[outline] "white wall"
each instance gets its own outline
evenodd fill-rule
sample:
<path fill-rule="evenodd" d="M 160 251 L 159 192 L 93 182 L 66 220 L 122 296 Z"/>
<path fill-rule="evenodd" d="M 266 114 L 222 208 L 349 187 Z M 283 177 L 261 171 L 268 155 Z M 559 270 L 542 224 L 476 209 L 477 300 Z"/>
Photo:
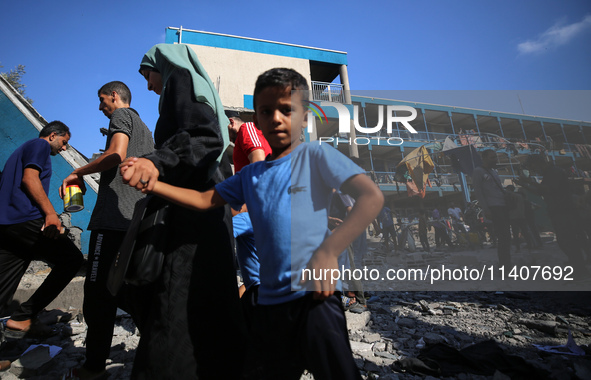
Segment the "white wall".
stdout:
<path fill-rule="evenodd" d="M 266 70 L 277 67 L 285 67 L 294 69 L 304 76 L 310 84 L 311 75 L 309 61 L 305 59 L 287 57 L 258 53 L 220 48 L 195 45 L 189 45 L 196 53 L 218 91 L 223 104 L 227 107 L 238 108 L 244 107 L 244 95 L 252 95 L 257 77 Z"/>

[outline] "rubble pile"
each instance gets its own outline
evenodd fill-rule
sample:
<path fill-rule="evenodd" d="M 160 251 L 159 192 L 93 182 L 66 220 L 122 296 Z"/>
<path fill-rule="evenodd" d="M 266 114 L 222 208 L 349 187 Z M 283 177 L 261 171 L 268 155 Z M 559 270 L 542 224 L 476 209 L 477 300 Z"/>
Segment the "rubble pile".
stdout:
<path fill-rule="evenodd" d="M 358 314 L 347 311 L 346 315 L 352 351 L 364 379 L 500 379 L 591 379 L 591 292 L 459 291 L 371 291 L 366 292 L 367 310 Z M 44 339 L 7 339 L 0 343 L 0 380 L 26 378 L 37 380 L 59 379 L 70 368 L 79 366 L 84 362 L 86 329 L 82 313 L 76 308 L 45 311 L 39 318 L 55 329 L 57 335 Z M 107 367 L 111 379 L 129 379 L 135 353 L 139 340 L 139 332 L 128 315 L 120 310 L 114 332 L 110 357 Z M 402 266 L 410 265 L 409 260 L 485 260 L 494 250 L 482 250 L 478 252 L 434 253 L 430 255 L 415 253 L 389 259 L 399 261 Z M 34 287 L 43 281 L 37 275 L 49 272 L 43 264 L 33 263 L 21 284 L 21 288 Z M 550 243 L 543 254 L 548 255 L 559 249 Z M 369 259 L 379 261 L 388 261 L 373 252 Z M 302 380 L 314 379 L 311 374 L 303 374 Z M 219 368 L 220 378 L 224 378 L 224 368 Z"/>
<path fill-rule="evenodd" d="M 505 293 L 501 292 L 384 292 L 373 295 L 368 302 L 368 311 L 358 315 L 347 313 L 351 344 L 359 366 L 369 378 L 390 379 L 421 379 L 425 376 L 416 375 L 404 370 L 405 359 L 420 357 L 424 348 L 439 344 L 460 350 L 478 343 L 492 340 L 504 353 L 525 359 L 528 365 L 540 370 L 546 378 L 561 379 L 589 379 L 591 374 L 591 325 L 591 297 L 588 293 L 540 292 Z M 562 354 L 551 353 L 538 349 L 534 344 L 548 346 L 566 346 L 569 330 L 582 355 L 576 356 L 565 347 Z M 449 378 L 478 379 L 494 378 L 494 371 L 490 376 L 459 374 Z M 495 379 L 505 378 L 497 372 Z"/>
<path fill-rule="evenodd" d="M 442 345 L 458 350 L 491 340 L 506 354 L 523 358 L 526 363 L 552 379 L 589 379 L 591 372 L 590 346 L 591 342 L 591 296 L 587 293 L 543 293 L 529 292 L 517 293 L 483 292 L 375 292 L 368 300 L 368 310 L 359 314 L 346 312 L 351 344 L 355 359 L 365 379 L 425 379 L 425 373 L 416 372 L 416 366 L 408 366 L 409 359 L 420 358 L 425 348 Z M 86 326 L 78 310 L 44 312 L 41 318 L 56 329 L 57 335 L 42 341 L 32 339 L 10 340 L 2 344 L 1 359 L 12 360 L 11 368 L 0 372 L 0 378 L 8 380 L 24 377 L 35 380 L 58 379 L 69 368 L 81 365 L 84 359 L 84 345 Z M 111 354 L 107 368 L 111 379 L 129 379 L 139 334 L 130 317 L 121 311 L 114 332 Z M 569 331 L 583 355 L 575 356 L 565 347 L 562 354 L 543 351 L 534 345 L 553 346 L 566 346 Z M 432 378 L 485 379 L 505 379 L 509 377 L 498 371 L 489 375 L 466 373 L 449 376 L 433 373 Z M 59 353 L 50 359 L 47 350 L 37 349 L 33 359 L 24 359 L 22 353 L 31 346 L 40 343 L 59 348 Z M 313 379 L 308 373 L 302 379 Z M 224 369 L 219 368 L 222 379 Z"/>
<path fill-rule="evenodd" d="M 52 380 L 59 379 L 66 373 L 69 368 L 81 366 L 85 359 L 85 350 L 86 326 L 82 315 L 77 309 L 63 310 L 56 309 L 41 313 L 39 320 L 55 328 L 56 335 L 45 339 L 35 339 L 25 338 L 18 340 L 7 339 L 3 344 L 0 354 L 2 360 L 7 359 L 12 362 L 9 369 L 0 372 L 0 379 L 5 380 L 24 378 L 35 380 Z M 139 340 L 139 333 L 129 315 L 123 312 L 119 312 L 113 336 L 111 352 L 107 367 L 111 379 L 130 379 L 133 360 Z M 48 352 L 39 353 L 34 359 L 28 360 L 23 353 L 32 346 L 37 352 L 39 344 L 46 345 L 55 350 L 60 350 L 55 356 L 49 357 Z"/>

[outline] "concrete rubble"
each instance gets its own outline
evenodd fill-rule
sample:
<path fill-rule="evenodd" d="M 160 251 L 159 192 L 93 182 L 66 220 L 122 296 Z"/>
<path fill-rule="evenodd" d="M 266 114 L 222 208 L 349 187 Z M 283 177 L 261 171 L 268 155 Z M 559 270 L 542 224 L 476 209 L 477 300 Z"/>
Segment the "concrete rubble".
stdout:
<path fill-rule="evenodd" d="M 508 354 L 523 358 L 532 365 L 546 372 L 548 378 L 561 379 L 589 379 L 584 375 L 591 367 L 591 325 L 591 296 L 587 293 L 545 293 L 525 292 L 521 294 L 481 292 L 436 292 L 406 293 L 384 292 L 377 293 L 369 299 L 369 322 L 363 327 L 358 329 L 358 322 L 350 332 L 353 352 L 359 361 L 359 366 L 369 378 L 418 379 L 424 377 L 394 371 L 397 361 L 403 358 L 417 358 L 423 347 L 440 343 L 453 347 L 459 350 L 476 343 L 493 339 Z M 535 348 L 532 344 L 561 345 L 566 344 L 569 327 L 578 346 L 585 350 L 586 355 L 579 357 L 546 353 Z M 461 375 L 457 378 L 471 379 L 501 378 L 497 375 L 487 376 Z M 347 313 L 348 317 L 359 320 L 359 316 Z M 451 306 L 452 313 L 444 313 Z"/>
<path fill-rule="evenodd" d="M 10 372 L 20 378 L 29 378 L 35 376 L 43 375 L 46 371 L 46 368 L 54 356 L 50 353 L 50 347 L 45 345 L 36 345 L 34 346 L 30 346 L 28 350 L 24 353 L 15 361 L 11 364 Z"/>
<path fill-rule="evenodd" d="M 364 379 L 434 379 L 438 378 L 461 379 L 510 379 L 507 375 L 497 370 L 486 376 L 464 373 L 448 377 L 414 374 L 404 369 L 405 359 L 417 359 L 424 349 L 440 344 L 460 351 L 475 344 L 492 340 L 508 355 L 518 356 L 549 379 L 591 379 L 591 292 L 569 292 L 421 291 L 369 291 L 367 311 L 360 314 L 346 312 L 351 345 L 355 359 Z M 0 372 L 0 379 L 10 380 L 25 377 L 35 380 L 58 379 L 70 368 L 78 366 L 84 361 L 86 326 L 78 308 L 62 304 L 60 308 L 43 314 L 44 321 L 54 326 L 58 334 L 42 341 L 33 339 L 7 340 L 0 350 L 0 360 L 12 361 L 12 368 Z M 111 379 L 128 379 L 131 372 L 134 355 L 139 339 L 139 334 L 130 317 L 120 312 L 114 332 L 111 354 L 107 367 Z M 22 354 L 30 345 L 39 343 L 61 347 L 61 352 L 48 361 L 42 348 L 36 353 L 36 371 L 28 371 Z M 545 352 L 533 345 L 562 346 L 567 344 L 569 329 L 576 344 L 584 354 L 580 356 Z M 310 374 L 304 374 L 301 379 L 314 379 Z M 224 378 L 224 369 L 220 367 L 220 378 Z"/>
<path fill-rule="evenodd" d="M 70 314 L 74 317 L 70 320 L 62 320 L 51 325 L 58 331 L 55 336 L 41 340 L 25 338 L 18 340 L 7 340 L 0 351 L 0 358 L 12 361 L 10 369 L 0 373 L 0 379 L 5 380 L 27 378 L 35 380 L 42 380 L 59 379 L 69 368 L 80 366 L 84 361 L 86 326 L 81 315 L 77 309 L 67 311 L 63 310 L 59 314 Z M 135 349 L 139 341 L 139 333 L 128 314 L 121 312 L 118 318 L 114 333 L 110 358 L 107 367 L 112 379 L 126 379 L 130 378 Z M 25 357 L 32 352 L 21 355 L 30 345 L 40 343 L 60 347 L 61 351 L 54 358 L 49 358 L 46 353 L 39 352 L 34 361 Z M 46 318 L 48 314 L 54 314 L 56 310 L 44 313 L 41 317 Z M 34 350 L 43 350 L 42 346 Z"/>

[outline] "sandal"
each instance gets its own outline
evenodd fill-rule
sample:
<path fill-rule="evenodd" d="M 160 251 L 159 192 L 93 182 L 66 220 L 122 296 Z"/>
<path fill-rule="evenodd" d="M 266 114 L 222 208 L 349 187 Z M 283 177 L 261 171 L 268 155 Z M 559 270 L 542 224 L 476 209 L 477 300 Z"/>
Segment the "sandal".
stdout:
<path fill-rule="evenodd" d="M 4 331 L 4 335 L 6 338 L 19 339 L 27 338 L 36 339 L 43 339 L 48 338 L 57 334 L 56 330 L 46 325 L 42 324 L 38 322 L 33 322 L 27 329 L 19 330 L 9 328 L 6 326 Z"/>
<path fill-rule="evenodd" d="M 11 361 L 7 360 L 0 360 L 0 371 L 4 371 L 10 369 L 11 367 Z"/>
<path fill-rule="evenodd" d="M 63 374 L 62 380 L 105 380 L 111 375 L 105 370 L 98 372 L 92 372 L 88 370 L 83 367 L 79 367 L 77 368 L 71 368 L 64 376 Z"/>
<path fill-rule="evenodd" d="M 345 311 L 349 310 L 352 306 L 356 304 L 357 302 L 355 297 L 350 297 L 343 295 L 341 295 L 341 299 L 343 307 Z"/>

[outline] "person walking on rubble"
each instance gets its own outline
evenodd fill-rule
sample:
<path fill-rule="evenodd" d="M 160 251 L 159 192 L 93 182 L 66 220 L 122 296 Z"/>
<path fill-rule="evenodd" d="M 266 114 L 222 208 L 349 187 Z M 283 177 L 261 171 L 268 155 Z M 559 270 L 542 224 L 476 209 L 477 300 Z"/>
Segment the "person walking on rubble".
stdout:
<path fill-rule="evenodd" d="M 438 208 L 435 208 L 432 213 L 433 225 L 435 232 L 435 238 L 436 248 L 440 248 L 443 243 L 447 244 L 449 248 L 453 248 L 453 244 L 448 234 L 446 226 L 444 222 L 441 218 Z"/>
<path fill-rule="evenodd" d="M 136 354 L 132 375 L 132 379 L 219 379 L 219 368 L 224 368 L 226 378 L 237 378 L 242 368 L 243 320 L 239 302 L 233 257 L 231 217 L 229 210 L 223 208 L 201 213 L 171 204 L 168 215 L 170 222 L 165 231 L 164 261 L 161 275 L 154 284 L 155 292 L 151 294 L 149 311 L 142 321 L 142 334 Z M 194 51 L 187 45 L 158 44 L 152 47 L 144 56 L 140 64 L 140 73 L 147 81 L 148 89 L 160 95 L 159 111 L 160 115 L 154 131 L 155 151 L 137 160 L 134 166 L 127 168 L 124 177 L 139 189 L 148 188 L 158 181 L 197 190 L 205 190 L 224 180 L 224 173 L 230 172 L 229 163 L 222 159 L 223 153 L 229 144 L 227 119 L 217 92 Z M 203 290 L 215 289 L 215 296 L 204 295 Z M 232 367 L 227 365 L 227 357 L 233 357 Z"/>
<path fill-rule="evenodd" d="M 428 233 L 431 229 L 431 226 L 430 226 L 426 216 L 426 210 L 422 209 L 419 211 L 418 226 L 418 230 L 420 241 L 422 245 L 424 251 L 431 254 L 431 251 L 428 239 Z"/>
<path fill-rule="evenodd" d="M 574 268 L 574 279 L 588 279 L 590 274 L 585 265 L 584 258 L 585 243 L 584 238 L 583 224 L 577 209 L 566 173 L 560 168 L 547 162 L 544 156 L 537 154 L 528 156 L 524 166 L 542 176 L 541 184 L 531 178 L 525 178 L 515 179 L 516 183 L 537 194 L 542 196 L 546 203 L 548 215 L 553 226 L 557 242 L 560 248 L 569 259 L 569 265 Z"/>
<path fill-rule="evenodd" d="M 464 225 L 464 215 L 461 209 L 453 201 L 448 209 L 448 213 L 452 220 L 452 226 L 455 232 L 460 233 L 467 233 L 466 229 Z"/>
<path fill-rule="evenodd" d="M 343 251 L 377 215 L 383 204 L 383 196 L 380 190 L 365 174 L 362 169 L 328 144 L 301 143 L 300 136 L 306 121 L 305 98 L 308 88 L 305 78 L 292 69 L 278 68 L 269 70 L 258 77 L 254 93 L 255 123 L 260 127 L 273 150 L 272 156 L 268 160 L 249 165 L 236 175 L 208 190 L 196 191 L 156 181 L 144 187 L 132 170 L 139 160 L 130 158 L 123 165 L 124 177 L 130 185 L 188 208 L 205 212 L 230 204 L 236 210 L 246 203 L 250 211 L 261 265 L 259 295 L 254 336 L 258 339 L 250 353 L 262 360 L 262 373 L 255 379 L 299 379 L 306 368 L 318 379 L 362 379 L 353 358 L 340 297 L 336 291 L 340 285 L 323 276 L 311 278 L 305 274 L 307 270 L 313 273 L 325 273 L 338 269 L 338 257 Z M 329 235 L 327 227 L 329 200 L 333 188 L 356 196 L 356 202 L 345 221 Z"/>
<path fill-rule="evenodd" d="M 521 244 L 520 233 L 526 243 L 526 245 L 529 250 L 533 249 L 533 244 L 531 236 L 525 216 L 525 201 L 524 196 L 520 193 L 515 192 L 515 188 L 513 185 L 509 185 L 504 189 L 508 192 L 508 196 L 511 197 L 513 205 L 509 211 L 511 230 L 513 237 L 513 243 L 517 252 L 520 252 Z"/>
<path fill-rule="evenodd" d="M 485 213 L 485 216 L 492 220 L 495 233 L 497 240 L 497 252 L 499 261 L 499 265 L 504 265 L 507 269 L 511 264 L 511 236 L 509 214 L 509 209 L 505 197 L 505 191 L 502 186 L 500 178 L 495 168 L 497 161 L 497 155 L 494 150 L 490 149 L 481 152 L 482 165 L 474 169 L 472 175 L 472 179 L 476 198 Z"/>
<path fill-rule="evenodd" d="M 535 208 L 539 208 L 540 206 L 532 202 L 528 199 L 528 195 L 526 189 L 521 187 L 516 191 L 523 196 L 524 202 L 524 212 L 527 226 L 530 232 L 533 243 L 533 248 L 542 248 L 542 242 L 539 230 L 536 224 L 535 217 Z"/>
<path fill-rule="evenodd" d="M 378 216 L 374 224 L 375 230 L 381 232 L 383 235 L 386 250 L 389 250 L 390 237 L 391 238 L 395 252 L 398 249 L 396 231 L 393 219 L 391 208 L 384 206 Z"/>
<path fill-rule="evenodd" d="M 131 313 L 139 328 L 138 315 L 130 309 L 128 297 L 138 297 L 141 293 L 130 295 L 130 285 L 124 285 L 117 297 L 112 296 L 106 286 L 109 271 L 131 221 L 135 203 L 145 196 L 123 183 L 117 166 L 128 156 L 141 156 L 149 153 L 155 148 L 151 134 L 136 111 L 130 107 L 131 99 L 131 91 L 123 82 L 113 81 L 102 86 L 98 91 L 99 109 L 110 121 L 104 153 L 92 162 L 76 169 L 64 180 L 60 189 L 60 197 L 64 197 L 67 185 L 77 185 L 85 189 L 83 176 L 95 173 L 102 173 L 96 203 L 88 227 L 91 232 L 89 247 L 88 263 L 84 287 L 84 299 L 83 308 L 85 320 L 88 327 L 86 341 L 86 361 L 82 367 L 72 369 L 64 379 L 94 379 L 106 375 L 105 366 L 110 351 L 117 306 Z"/>
<path fill-rule="evenodd" d="M 19 338 L 25 335 L 43 337 L 51 335 L 53 331 L 36 321 L 37 314 L 54 300 L 76 274 L 83 262 L 82 253 L 70 239 L 63 235 L 64 228 L 48 196 L 53 163 L 50 158 L 67 149 L 67 144 L 71 136 L 69 128 L 61 121 L 53 121 L 45 126 L 39 133 L 39 138 L 27 141 L 14 151 L 5 164 L 0 182 L 0 316 L 8 313 L 7 307 L 17 289 L 20 280 L 33 259 L 38 258 L 48 262 L 53 265 L 51 272 L 30 298 L 19 306 L 7 321 L 5 335 L 9 337 Z"/>

